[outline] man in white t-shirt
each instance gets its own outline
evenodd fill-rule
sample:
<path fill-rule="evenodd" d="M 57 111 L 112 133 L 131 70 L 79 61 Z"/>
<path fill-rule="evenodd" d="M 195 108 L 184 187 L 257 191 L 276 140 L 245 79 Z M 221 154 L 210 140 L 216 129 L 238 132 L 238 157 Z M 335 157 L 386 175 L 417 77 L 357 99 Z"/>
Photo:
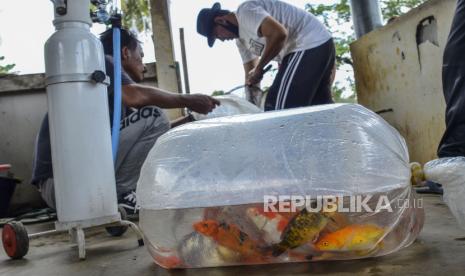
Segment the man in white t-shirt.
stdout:
<path fill-rule="evenodd" d="M 269 91 L 265 104 L 265 110 L 276 110 L 313 105 L 333 103 L 331 96 L 331 84 L 334 77 L 335 49 L 331 34 L 326 29 L 322 23 L 312 14 L 289 4 L 276 0 L 249 0 L 241 4 L 235 13 L 221 9 L 221 4 L 215 3 L 211 9 L 202 9 L 198 15 L 197 22 L 197 29 L 198 33 L 208 38 L 208 45 L 212 48 L 215 39 L 226 40 L 235 39 L 244 65 L 246 85 L 250 86 L 259 84 L 263 76 L 265 67 L 270 61 L 275 60 L 280 64 L 278 73 Z"/>

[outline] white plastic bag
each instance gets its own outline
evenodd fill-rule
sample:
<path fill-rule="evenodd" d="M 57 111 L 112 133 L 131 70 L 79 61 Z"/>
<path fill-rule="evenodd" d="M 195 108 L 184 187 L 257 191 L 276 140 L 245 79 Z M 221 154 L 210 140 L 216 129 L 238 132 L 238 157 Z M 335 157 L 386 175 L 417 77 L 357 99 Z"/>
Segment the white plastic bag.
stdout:
<path fill-rule="evenodd" d="M 196 267 L 264 263 L 351 259 L 386 255 L 412 243 L 423 226 L 423 210 L 416 207 L 410 183 L 411 175 L 407 148 L 404 140 L 397 131 L 376 114 L 359 105 L 334 104 L 246 115 L 239 115 L 205 120 L 187 124 L 171 130 L 159 138 L 143 165 L 137 189 L 138 202 L 141 206 L 140 224 L 154 260 L 163 267 Z M 294 221 L 305 215 L 306 208 L 290 211 L 267 213 L 264 206 L 264 196 L 340 196 L 339 202 L 348 203 L 352 198 L 372 196 L 367 203 L 375 212 L 352 210 L 346 213 L 339 209 L 330 221 L 320 212 L 309 215 L 322 223 L 312 236 L 304 242 L 278 250 L 276 246 L 286 242 Z M 331 249 L 323 249 L 324 239 L 340 233 L 345 236 L 347 244 Z M 382 197 L 392 206 L 391 210 L 375 210 Z"/>
<path fill-rule="evenodd" d="M 461 228 L 465 229 L 465 157 L 453 157 L 449 158 L 442 158 L 431 161 L 425 164 L 424 169 L 426 179 L 443 185 L 444 194 L 443 198 L 445 202 L 458 222 Z"/>

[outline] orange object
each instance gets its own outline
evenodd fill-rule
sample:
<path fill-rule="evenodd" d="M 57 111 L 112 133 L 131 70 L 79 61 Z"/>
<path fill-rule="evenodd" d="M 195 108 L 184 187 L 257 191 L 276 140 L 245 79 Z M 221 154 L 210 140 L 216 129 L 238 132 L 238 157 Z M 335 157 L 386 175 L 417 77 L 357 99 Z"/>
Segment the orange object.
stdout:
<path fill-rule="evenodd" d="M 215 241 L 220 245 L 239 253 L 240 253 L 243 258 L 250 260 L 261 258 L 257 242 L 251 240 L 249 236 L 245 233 L 240 230 L 237 226 L 224 223 L 219 223 L 213 220 L 204 220 L 193 225 L 194 229 L 198 232 L 213 239 Z"/>
<path fill-rule="evenodd" d="M 350 225 L 334 232 L 324 235 L 318 239 L 314 246 L 318 251 L 352 251 L 369 250 L 375 248 L 380 242 L 385 232 L 383 229 L 375 225 Z"/>
<path fill-rule="evenodd" d="M 169 269 L 178 267 L 182 265 L 182 261 L 176 256 L 174 255 L 168 256 L 156 255 L 158 254 L 154 255 L 154 261 L 159 265 L 164 268 Z"/>

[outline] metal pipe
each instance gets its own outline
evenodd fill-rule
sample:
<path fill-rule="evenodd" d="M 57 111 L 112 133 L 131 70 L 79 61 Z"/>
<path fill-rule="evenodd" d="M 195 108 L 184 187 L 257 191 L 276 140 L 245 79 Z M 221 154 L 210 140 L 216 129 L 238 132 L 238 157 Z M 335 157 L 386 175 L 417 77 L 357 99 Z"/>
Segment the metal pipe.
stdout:
<path fill-rule="evenodd" d="M 29 239 L 33 239 L 54 234 L 58 234 L 66 232 L 65 230 L 57 231 L 59 230 L 54 229 L 53 230 L 49 230 L 47 231 L 41 232 L 30 234 L 28 236 Z"/>
<path fill-rule="evenodd" d="M 383 24 L 382 14 L 378 0 L 351 0 L 351 12 L 355 31 L 357 39 L 375 29 L 380 28 Z"/>
<path fill-rule="evenodd" d="M 120 128 L 121 113 L 122 99 L 122 91 L 121 68 L 121 32 L 120 27 L 116 23 L 113 27 L 113 49 L 114 71 L 113 69 L 114 77 L 114 89 L 113 110 L 113 114 L 112 137 L 112 146 L 113 160 L 116 167 L 117 154 L 119 142 Z"/>
<path fill-rule="evenodd" d="M 190 89 L 188 71 L 187 61 L 185 45 L 184 28 L 181 28 L 179 29 L 180 33 L 180 37 L 181 49 L 183 68 L 184 76 L 185 92 L 186 94 L 190 94 Z"/>

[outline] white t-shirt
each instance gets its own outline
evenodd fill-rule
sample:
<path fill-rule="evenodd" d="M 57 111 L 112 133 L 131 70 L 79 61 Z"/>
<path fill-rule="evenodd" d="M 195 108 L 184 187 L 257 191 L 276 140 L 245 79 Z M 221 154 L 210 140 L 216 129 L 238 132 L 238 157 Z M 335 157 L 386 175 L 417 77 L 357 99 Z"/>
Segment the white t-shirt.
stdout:
<path fill-rule="evenodd" d="M 283 2 L 276 0 L 251 0 L 243 3 L 239 6 L 236 12 L 239 28 L 239 38 L 235 40 L 244 64 L 262 55 L 265 47 L 266 42 L 265 37 L 258 37 L 258 30 L 264 19 L 268 16 L 272 17 L 283 25 L 288 30 L 288 38 L 282 50 L 274 59 L 279 62 L 287 55 L 293 52 L 311 49 L 321 45 L 331 39 L 331 35 L 326 29 L 324 25 L 312 14 L 304 10 Z"/>

